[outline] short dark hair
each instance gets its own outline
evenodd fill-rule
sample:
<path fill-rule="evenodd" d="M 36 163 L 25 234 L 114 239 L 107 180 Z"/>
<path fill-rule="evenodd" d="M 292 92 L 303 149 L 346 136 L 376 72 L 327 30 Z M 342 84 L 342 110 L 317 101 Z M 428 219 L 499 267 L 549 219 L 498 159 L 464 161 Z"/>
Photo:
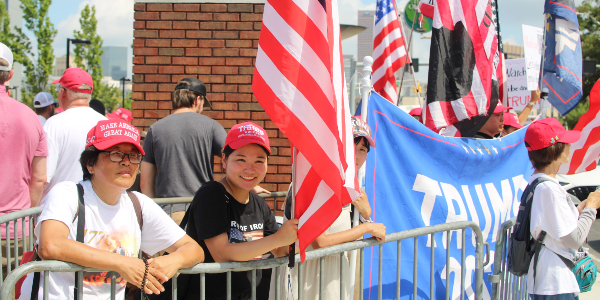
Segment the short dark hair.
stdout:
<path fill-rule="evenodd" d="M 363 140 L 365 145 L 366 145 L 367 151 L 368 152 L 370 152 L 370 146 L 369 142 L 365 136 L 359 136 L 354 138 L 354 144 L 357 145 L 359 144 L 361 140 Z"/>
<path fill-rule="evenodd" d="M 536 170 L 540 170 L 551 164 L 553 162 L 557 160 L 566 148 L 566 144 L 564 143 L 558 142 L 548 147 L 532 151 L 528 151 L 528 155 L 531 162 L 533 166 Z M 530 145 L 525 142 L 527 147 Z"/>
<path fill-rule="evenodd" d="M 85 149 L 82 153 L 80 159 L 80 163 L 82 168 L 83 174 L 83 180 L 90 180 L 92 175 L 88 170 L 87 167 L 93 167 L 97 163 L 98 157 L 101 152 L 94 146 L 90 146 Z"/>
<path fill-rule="evenodd" d="M 225 155 L 225 159 L 229 159 L 228 158 L 235 150 L 236 149 L 232 149 L 229 145 L 225 146 L 221 153 Z M 255 144 L 261 147 L 264 151 L 267 156 L 267 159 L 270 155 L 266 148 L 261 145 L 257 144 Z"/>
<path fill-rule="evenodd" d="M 10 71 L 0 71 L 0 84 L 4 84 L 9 79 L 10 75 Z M 2 58 L 0 58 L 0 66 L 7 67 L 9 66 L 9 64 L 7 60 Z"/>
<path fill-rule="evenodd" d="M 203 97 L 200 93 L 186 89 L 177 89 L 173 92 L 172 101 L 172 105 L 173 109 L 183 108 L 188 107 L 192 107 L 195 101 L 198 96 L 202 96 Z M 176 87 L 185 86 L 189 86 L 190 83 L 182 80 L 177 83 Z"/>

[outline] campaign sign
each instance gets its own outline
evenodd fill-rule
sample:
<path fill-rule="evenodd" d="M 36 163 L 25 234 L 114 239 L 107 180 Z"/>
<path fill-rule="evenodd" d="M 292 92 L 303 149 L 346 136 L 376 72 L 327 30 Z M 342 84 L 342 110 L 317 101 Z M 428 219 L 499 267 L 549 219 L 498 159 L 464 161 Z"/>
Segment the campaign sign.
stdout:
<path fill-rule="evenodd" d="M 521 58 L 522 59 L 509 59 L 505 60 L 506 64 L 506 69 L 507 79 L 506 83 L 508 92 L 506 105 L 512 107 L 515 111 L 522 111 L 531 100 L 531 91 L 528 90 L 527 83 L 527 76 L 525 59 Z M 539 108 L 539 104 L 535 104 L 535 108 Z"/>
<path fill-rule="evenodd" d="M 539 87 L 540 65 L 542 57 L 543 41 L 543 28 L 535 27 L 527 25 L 522 25 L 524 44 L 524 51 L 527 74 L 527 84 L 528 90 L 535 90 Z"/>
<path fill-rule="evenodd" d="M 490 243 L 490 262 L 484 269 L 483 299 L 490 299 L 491 285 L 487 280 L 492 271 L 495 245 L 500 225 L 517 214 L 521 196 L 533 171 L 523 141 L 526 128 L 520 129 L 504 138 L 491 140 L 445 137 L 437 134 L 379 95 L 372 93 L 368 107 L 368 120 L 376 145 L 368 154 L 366 170 L 366 192 L 372 206 L 372 219 L 385 225 L 390 233 L 422 227 L 459 221 L 473 221 L 481 227 L 484 242 Z M 417 238 L 418 258 L 417 270 L 413 270 L 415 242 L 413 238 L 401 241 L 401 258 L 400 279 L 396 276 L 398 246 L 396 242 L 384 244 L 382 268 L 382 299 L 396 299 L 396 281 L 400 282 L 401 299 L 413 299 L 413 275 L 417 272 L 417 299 L 445 299 L 446 287 L 446 268 L 450 270 L 449 283 L 450 299 L 459 299 L 464 292 L 466 299 L 474 299 L 476 258 L 475 253 L 475 238 L 472 230 L 466 229 L 464 242 L 461 230 L 450 232 L 450 242 L 447 244 L 447 233 L 437 233 L 432 240 L 430 235 Z M 377 299 L 378 287 L 378 247 L 369 247 L 364 250 L 364 299 Z M 434 247 L 433 295 L 430 294 L 430 283 L 431 247 Z M 465 271 L 465 288 L 461 289 L 460 273 L 463 266 Z M 446 248 L 450 248 L 450 261 L 446 263 Z M 464 244 L 465 256 L 464 266 L 461 259 Z"/>

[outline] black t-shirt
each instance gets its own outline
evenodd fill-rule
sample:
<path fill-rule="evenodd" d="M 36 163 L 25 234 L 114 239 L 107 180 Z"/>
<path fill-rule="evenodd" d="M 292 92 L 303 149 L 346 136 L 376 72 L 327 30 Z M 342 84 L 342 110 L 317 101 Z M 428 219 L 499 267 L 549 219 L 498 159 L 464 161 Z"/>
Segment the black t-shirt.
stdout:
<path fill-rule="evenodd" d="M 241 243 L 259 239 L 274 234 L 278 228 L 275 218 L 270 208 L 263 198 L 251 192 L 248 204 L 242 204 L 235 200 L 233 196 L 229 194 L 220 182 L 210 181 L 203 184 L 196 194 L 188 210 L 190 214 L 187 225 L 187 234 L 199 243 L 204 250 L 206 263 L 215 262 L 204 241 L 224 233 L 228 233 L 229 243 Z M 206 274 L 206 299 L 222 298 L 226 297 L 226 273 Z M 232 272 L 232 298 L 251 291 L 251 270 L 242 272 Z M 199 285 L 191 283 L 188 287 L 188 293 L 199 294 Z M 262 276 L 261 270 L 256 271 L 256 286 L 260 283 Z M 199 274 L 190 278 L 192 283 L 199 282 Z M 261 259 L 260 256 L 254 259 Z"/>

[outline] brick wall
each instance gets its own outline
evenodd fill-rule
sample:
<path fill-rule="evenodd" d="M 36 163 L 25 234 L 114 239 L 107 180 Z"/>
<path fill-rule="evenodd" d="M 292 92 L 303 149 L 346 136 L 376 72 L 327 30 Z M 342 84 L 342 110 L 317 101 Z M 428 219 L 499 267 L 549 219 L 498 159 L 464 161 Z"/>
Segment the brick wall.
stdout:
<path fill-rule="evenodd" d="M 133 113 L 134 119 L 133 124 L 141 130 L 147 130 L 154 122 L 172 113 L 171 94 L 177 82 L 184 77 L 196 77 L 205 83 L 207 88 L 207 97 L 212 103 L 212 108 L 202 113 L 216 120 L 228 131 L 234 124 L 251 121 L 265 128 L 270 139 L 272 154 L 269 160 L 268 174 L 261 186 L 272 191 L 286 191 L 291 180 L 290 142 L 268 117 L 252 93 L 252 78 L 262 19 L 263 4 L 243 4 L 221 3 L 212 4 L 170 3 L 135 3 L 135 13 L 133 51 Z M 219 158 L 215 160 L 215 178 L 219 180 L 223 176 Z"/>

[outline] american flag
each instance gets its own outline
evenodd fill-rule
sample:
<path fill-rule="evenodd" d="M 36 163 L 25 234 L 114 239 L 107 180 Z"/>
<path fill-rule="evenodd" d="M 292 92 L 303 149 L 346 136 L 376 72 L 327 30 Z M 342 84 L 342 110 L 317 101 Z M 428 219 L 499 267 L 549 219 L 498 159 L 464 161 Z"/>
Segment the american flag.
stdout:
<path fill-rule="evenodd" d="M 569 163 L 562 165 L 559 170 L 559 174 L 574 174 L 582 172 L 594 170 L 597 166 L 600 159 L 600 81 L 597 81 L 591 91 L 589 101 L 590 102 L 588 112 L 582 115 L 573 130 L 577 130 L 581 132 L 581 138 L 576 142 L 571 144 L 570 149 L 570 158 Z"/>
<path fill-rule="evenodd" d="M 341 212 L 342 207 L 360 196 L 355 172 L 354 147 L 345 84 L 337 0 L 271 0 L 265 2 L 262 25 L 253 80 L 253 91 L 258 101 L 272 120 L 289 139 L 298 151 L 295 162 L 295 179 L 294 186 L 296 193 L 294 214 L 299 220 L 298 237 L 302 260 L 304 260 L 304 250 L 335 221 Z"/>
<path fill-rule="evenodd" d="M 392 103 L 397 104 L 397 86 L 394 74 L 399 68 L 405 65 L 407 53 L 401 27 L 395 7 L 394 0 L 378 0 L 375 19 L 373 50 L 373 57 L 374 61 L 372 78 L 374 90 Z"/>

